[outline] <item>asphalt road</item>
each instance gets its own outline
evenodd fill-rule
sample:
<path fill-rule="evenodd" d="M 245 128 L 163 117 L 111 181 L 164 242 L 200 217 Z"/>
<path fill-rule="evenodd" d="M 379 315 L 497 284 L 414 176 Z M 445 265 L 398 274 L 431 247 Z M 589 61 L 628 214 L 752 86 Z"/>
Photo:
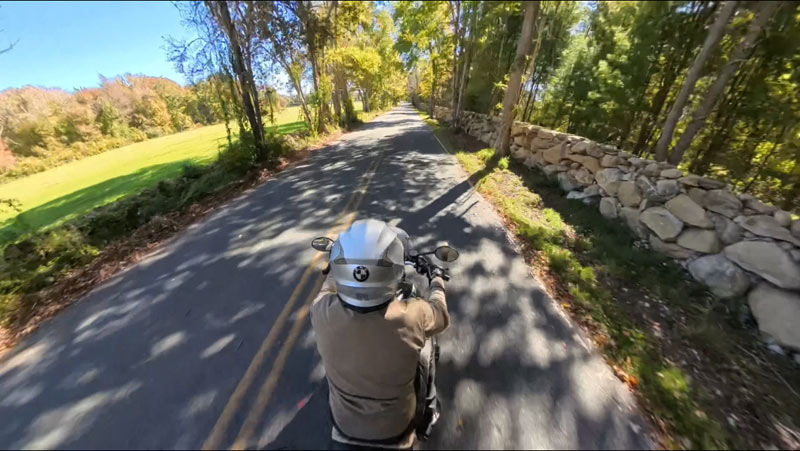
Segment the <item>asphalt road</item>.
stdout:
<path fill-rule="evenodd" d="M 235 443 L 253 448 L 325 448 L 330 435 L 324 376 L 304 306 L 321 282 L 310 240 L 355 217 L 380 218 L 407 230 L 419 249 L 444 241 L 461 250 L 461 258 L 452 265 L 448 296 L 453 325 L 442 335 L 438 387 L 445 413 L 432 439 L 422 448 L 644 448 L 653 446 L 630 393 L 543 290 L 513 246 L 496 212 L 471 188 L 455 158 L 447 154 L 410 106 L 401 106 L 315 153 L 310 159 L 235 200 L 164 246 L 135 266 L 119 274 L 33 333 L 0 362 L 0 448 L 170 448 L 229 447 Z"/>

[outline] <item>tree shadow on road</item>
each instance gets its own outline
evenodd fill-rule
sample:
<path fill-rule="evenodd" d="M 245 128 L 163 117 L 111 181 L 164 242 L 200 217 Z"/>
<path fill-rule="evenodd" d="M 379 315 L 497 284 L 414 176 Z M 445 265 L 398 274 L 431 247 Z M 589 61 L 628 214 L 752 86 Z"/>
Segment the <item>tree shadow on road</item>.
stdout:
<path fill-rule="evenodd" d="M 453 280 L 447 288 L 453 327 L 442 336 L 439 389 L 446 411 L 436 435 L 425 447 L 632 447 L 648 445 L 631 428 L 637 421 L 629 409 L 629 398 L 601 359 L 581 346 L 580 337 L 544 292 L 510 242 L 499 218 L 470 188 L 456 161 L 443 152 L 414 111 L 405 107 L 367 125 L 234 201 L 164 246 L 136 266 L 116 276 L 26 338 L 0 364 L 0 443 L 3 447 L 88 448 L 200 448 L 314 255 L 308 243 L 331 228 L 377 157 L 384 157 L 359 210 L 359 216 L 387 220 L 408 230 L 418 247 L 432 247 L 444 239 L 461 251 L 462 258 L 452 265 Z M 273 443 L 296 449 L 331 432 L 319 410 L 320 400 L 311 397 L 325 380 L 310 327 L 307 323 L 265 413 L 253 446 L 262 447 Z M 283 341 L 279 340 L 256 375 L 254 384 L 233 419 L 222 446 L 230 444 L 244 421 Z M 307 398 L 309 403 L 300 417 L 297 406 Z M 300 302 L 296 303 L 288 320 L 293 322 Z"/>
<path fill-rule="evenodd" d="M 428 249 L 445 240 L 461 251 L 462 258 L 451 265 L 453 280 L 448 285 L 448 303 L 452 318 L 451 328 L 443 334 L 438 386 L 445 413 L 431 441 L 419 445 L 423 448 L 641 448 L 650 446 L 641 418 L 632 408 L 632 398 L 598 355 L 590 351 L 584 339 L 536 281 L 521 256 L 517 254 L 501 221 L 473 191 L 457 162 L 443 153 L 424 126 L 407 131 L 398 145 L 410 151 L 389 153 L 382 163 L 381 177 L 375 177 L 366 200 L 363 215 L 392 222 L 408 231 L 416 247 Z M 270 445 L 286 449 L 324 446 L 322 441 L 311 442 L 302 434 L 314 425 L 312 414 L 297 414 Z M 313 339 L 295 353 L 315 355 Z M 290 411 L 295 401 L 277 405 L 279 412 Z"/>

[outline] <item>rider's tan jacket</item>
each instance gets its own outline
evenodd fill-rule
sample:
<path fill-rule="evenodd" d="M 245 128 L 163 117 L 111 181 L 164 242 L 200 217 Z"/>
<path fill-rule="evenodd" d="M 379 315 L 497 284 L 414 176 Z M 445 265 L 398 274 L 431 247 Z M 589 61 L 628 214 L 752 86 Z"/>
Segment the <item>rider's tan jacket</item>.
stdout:
<path fill-rule="evenodd" d="M 329 277 L 311 307 L 311 318 L 319 351 L 322 357 L 330 388 L 330 406 L 336 426 L 349 437 L 368 440 L 379 440 L 397 437 L 405 432 L 414 418 L 416 403 L 414 383 L 419 353 L 425 343 L 425 339 L 447 329 L 450 320 L 445 299 L 444 282 L 439 278 L 433 278 L 428 302 L 420 298 L 392 301 L 383 309 L 362 314 L 346 307 L 336 294 L 335 284 Z"/>

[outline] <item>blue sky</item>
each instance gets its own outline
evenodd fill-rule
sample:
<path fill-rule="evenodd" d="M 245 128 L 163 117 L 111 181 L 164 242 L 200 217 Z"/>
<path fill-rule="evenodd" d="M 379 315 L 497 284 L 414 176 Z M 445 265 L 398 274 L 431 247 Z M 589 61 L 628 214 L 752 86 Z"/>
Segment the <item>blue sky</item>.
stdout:
<path fill-rule="evenodd" d="M 185 85 L 186 79 L 176 72 L 172 64 L 167 61 L 163 36 L 190 37 L 190 33 L 181 24 L 177 9 L 170 2 L 14 2 L 0 1 L 0 49 L 18 40 L 16 46 L 9 52 L 0 55 L 0 90 L 27 85 L 62 88 L 70 91 L 76 88 L 97 86 L 100 74 L 109 77 L 130 72 L 156 76 L 165 76 Z"/>

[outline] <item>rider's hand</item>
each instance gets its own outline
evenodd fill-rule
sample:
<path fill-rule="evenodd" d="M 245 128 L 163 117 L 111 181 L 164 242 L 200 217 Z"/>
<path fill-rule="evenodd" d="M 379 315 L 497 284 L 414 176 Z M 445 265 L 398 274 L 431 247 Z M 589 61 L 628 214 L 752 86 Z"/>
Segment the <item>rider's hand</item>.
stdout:
<path fill-rule="evenodd" d="M 430 266 L 427 260 L 424 256 L 418 257 L 415 266 L 416 273 L 427 276 L 429 275 Z"/>
<path fill-rule="evenodd" d="M 424 256 L 420 256 L 417 260 L 415 268 L 418 273 L 427 277 L 430 283 L 433 279 L 437 278 L 441 278 L 447 281 L 447 274 L 445 270 L 435 265 L 430 263 Z"/>

